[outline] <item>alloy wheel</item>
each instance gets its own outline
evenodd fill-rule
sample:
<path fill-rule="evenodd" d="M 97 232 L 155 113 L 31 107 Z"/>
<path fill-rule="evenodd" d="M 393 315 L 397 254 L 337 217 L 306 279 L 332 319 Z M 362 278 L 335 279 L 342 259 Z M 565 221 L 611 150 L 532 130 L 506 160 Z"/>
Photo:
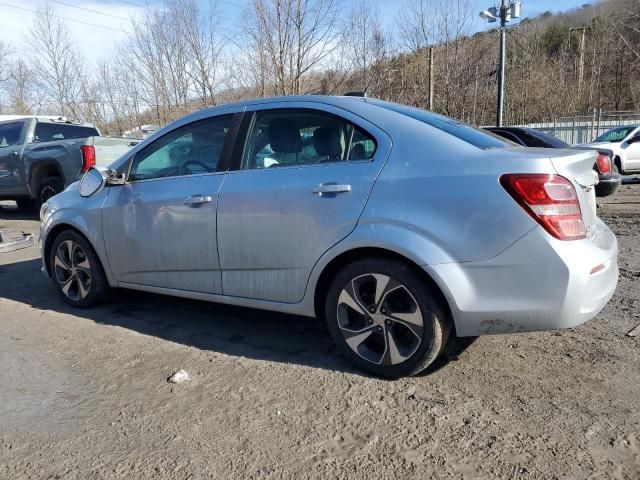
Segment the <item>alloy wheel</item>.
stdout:
<path fill-rule="evenodd" d="M 416 300 L 406 286 L 389 276 L 376 273 L 367 273 L 354 278 L 344 286 L 338 298 L 337 311 L 338 328 L 348 346 L 363 359 L 372 363 L 386 366 L 397 365 L 409 359 L 418 349 L 422 341 L 424 324 L 423 315 Z"/>
<path fill-rule="evenodd" d="M 85 299 L 89 293 L 91 286 L 91 266 L 85 252 L 80 245 L 72 240 L 64 240 L 57 248 L 54 261 L 55 278 L 65 296 L 75 302 Z"/>

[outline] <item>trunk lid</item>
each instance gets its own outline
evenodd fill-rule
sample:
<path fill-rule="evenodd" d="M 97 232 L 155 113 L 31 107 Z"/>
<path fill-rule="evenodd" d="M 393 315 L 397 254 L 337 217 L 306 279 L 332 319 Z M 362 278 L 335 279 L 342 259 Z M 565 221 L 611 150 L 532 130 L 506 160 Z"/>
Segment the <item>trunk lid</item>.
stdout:
<path fill-rule="evenodd" d="M 596 150 L 590 151 L 560 150 L 549 158 L 557 173 L 571 181 L 575 188 L 579 201 L 582 215 L 585 225 L 587 238 L 592 238 L 595 233 L 596 221 L 597 217 L 596 212 L 596 207 L 595 186 L 598 182 L 598 175 L 593 169 L 598 154 Z"/>

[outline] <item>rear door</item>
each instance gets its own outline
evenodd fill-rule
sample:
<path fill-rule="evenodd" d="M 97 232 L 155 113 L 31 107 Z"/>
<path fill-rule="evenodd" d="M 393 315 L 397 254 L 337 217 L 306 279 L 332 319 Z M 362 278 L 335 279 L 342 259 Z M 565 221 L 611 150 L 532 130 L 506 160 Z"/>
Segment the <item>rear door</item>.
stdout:
<path fill-rule="evenodd" d="M 222 273 L 223 291 L 225 295 L 292 303 L 302 300 L 312 267 L 324 252 L 344 238 L 354 229 L 375 181 L 391 150 L 391 140 L 383 131 L 359 117 L 336 107 L 310 102 L 283 102 L 277 105 L 249 107 L 243 122 L 246 142 L 238 142 L 234 154 L 237 169 L 229 172 L 222 187 L 218 212 L 218 243 Z"/>
<path fill-rule="evenodd" d="M 24 122 L 12 122 L 10 123 L 0 124 L 0 195 L 4 195 L 20 193 L 24 192 L 25 188 L 21 181 L 20 169 L 21 165 L 22 143 Z"/>

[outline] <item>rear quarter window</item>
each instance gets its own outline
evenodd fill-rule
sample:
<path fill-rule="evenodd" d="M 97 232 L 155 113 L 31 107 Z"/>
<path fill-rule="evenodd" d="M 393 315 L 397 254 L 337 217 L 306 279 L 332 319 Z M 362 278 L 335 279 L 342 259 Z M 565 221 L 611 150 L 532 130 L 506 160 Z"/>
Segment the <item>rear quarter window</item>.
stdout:
<path fill-rule="evenodd" d="M 490 134 L 485 131 L 467 124 L 442 115 L 412 107 L 378 100 L 367 99 L 368 102 L 410 117 L 443 131 L 481 149 L 502 148 L 513 146 L 512 143 Z"/>
<path fill-rule="evenodd" d="M 99 135 L 98 131 L 92 127 L 74 125 L 43 122 L 38 122 L 35 127 L 34 138 L 34 142 L 46 142 L 60 140 L 84 138 Z"/>

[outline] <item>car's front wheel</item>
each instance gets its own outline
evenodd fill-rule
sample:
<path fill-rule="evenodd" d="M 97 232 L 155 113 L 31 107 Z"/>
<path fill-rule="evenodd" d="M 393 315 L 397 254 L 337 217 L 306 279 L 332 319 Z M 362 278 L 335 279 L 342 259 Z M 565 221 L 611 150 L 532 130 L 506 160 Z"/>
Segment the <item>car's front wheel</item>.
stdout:
<path fill-rule="evenodd" d="M 354 262 L 345 267 L 335 278 L 329 289 L 325 306 L 325 315 L 329 330 L 338 348 L 345 357 L 358 367 L 379 376 L 391 378 L 417 374 L 431 364 L 441 352 L 447 340 L 449 328 L 449 320 L 439 292 L 411 267 L 401 262 L 385 259 L 368 259 Z"/>
<path fill-rule="evenodd" d="M 59 234 L 54 241 L 49 256 L 50 271 L 55 287 L 65 302 L 75 307 L 86 308 L 104 301 L 109 291 L 109 287 L 98 257 L 94 250 L 85 238 L 73 230 L 66 230 Z"/>

